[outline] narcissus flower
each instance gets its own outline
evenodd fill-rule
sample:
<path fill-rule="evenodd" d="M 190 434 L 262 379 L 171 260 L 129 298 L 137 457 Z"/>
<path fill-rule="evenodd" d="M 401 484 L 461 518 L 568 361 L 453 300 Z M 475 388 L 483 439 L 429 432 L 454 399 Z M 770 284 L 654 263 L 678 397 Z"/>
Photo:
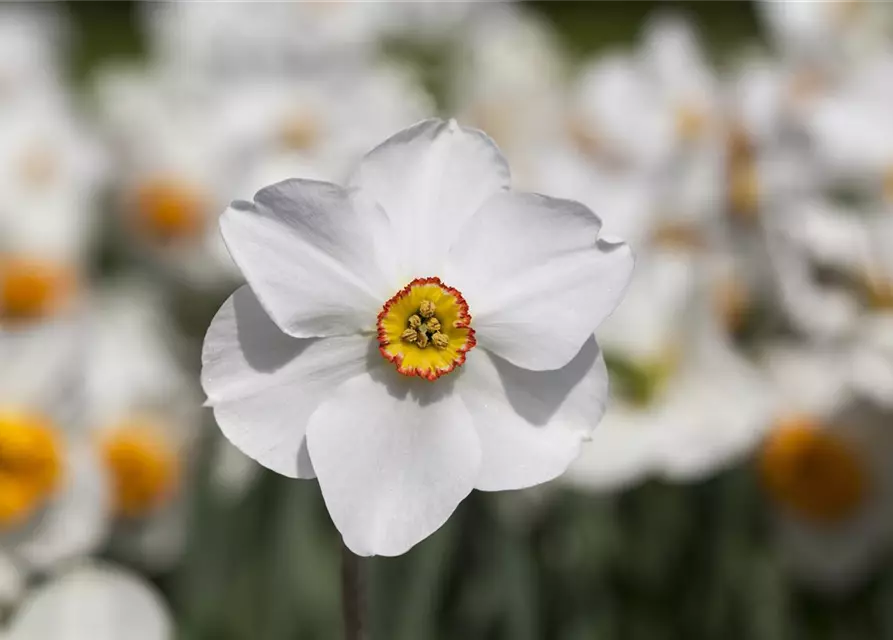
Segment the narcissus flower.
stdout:
<path fill-rule="evenodd" d="M 608 375 L 592 332 L 619 302 L 633 269 L 632 255 L 626 244 L 599 237 L 600 219 L 580 203 L 510 190 L 509 167 L 487 135 L 438 120 L 427 120 L 397 134 L 365 156 L 346 188 L 321 182 L 292 179 L 260 190 L 252 203 L 236 202 L 220 218 L 224 240 L 248 282 L 223 305 L 206 334 L 202 383 L 223 432 L 240 449 L 270 469 L 291 477 L 318 478 L 327 507 L 347 546 L 358 554 L 400 555 L 441 526 L 469 491 L 515 489 L 540 484 L 563 473 L 604 412 Z"/>
<path fill-rule="evenodd" d="M 11 619 L 3 637 L 12 640 L 36 640 L 40 638 L 52 638 L 71 640 L 89 637 L 98 640 L 110 640 L 125 637 L 135 640 L 171 640 L 174 636 L 174 623 L 168 607 L 161 596 L 151 584 L 123 568 L 102 563 L 88 563 L 71 569 L 49 581 L 33 592 Z"/>

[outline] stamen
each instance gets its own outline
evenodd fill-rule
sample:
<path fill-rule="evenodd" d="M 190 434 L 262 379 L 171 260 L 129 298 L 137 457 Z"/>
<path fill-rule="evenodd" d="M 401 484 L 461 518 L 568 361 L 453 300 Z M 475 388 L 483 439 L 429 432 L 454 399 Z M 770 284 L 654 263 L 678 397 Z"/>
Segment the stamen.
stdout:
<path fill-rule="evenodd" d="M 432 317 L 426 322 L 426 326 L 428 331 L 434 333 L 439 332 L 441 328 L 441 323 L 436 317 Z"/>
<path fill-rule="evenodd" d="M 409 326 L 414 329 L 418 329 L 421 324 L 421 318 L 417 315 L 411 315 L 408 321 Z"/>
<path fill-rule="evenodd" d="M 413 343 L 417 341 L 419 336 L 416 330 L 412 328 L 407 328 L 401 335 L 401 339 L 407 342 Z"/>
<path fill-rule="evenodd" d="M 423 349 L 427 347 L 428 343 L 428 338 L 427 334 L 423 332 L 419 332 L 416 344 L 418 345 L 418 347 Z"/>
<path fill-rule="evenodd" d="M 434 303 L 429 300 L 424 300 L 420 305 L 419 312 L 422 317 L 427 319 L 432 317 L 435 314 L 436 310 Z"/>
<path fill-rule="evenodd" d="M 431 340 L 435 347 L 439 349 L 445 349 L 449 344 L 449 340 L 447 336 L 439 332 L 435 332 L 431 339 Z"/>

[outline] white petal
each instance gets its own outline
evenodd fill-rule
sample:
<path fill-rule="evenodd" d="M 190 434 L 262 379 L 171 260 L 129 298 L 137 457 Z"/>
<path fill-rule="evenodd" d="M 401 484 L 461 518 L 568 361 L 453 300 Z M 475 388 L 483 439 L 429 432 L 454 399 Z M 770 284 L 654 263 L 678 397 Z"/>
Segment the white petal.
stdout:
<path fill-rule="evenodd" d="M 172 617 L 161 597 L 151 586 L 136 575 L 110 566 L 80 567 L 38 589 L 26 602 L 11 621 L 8 640 L 42 640 L 50 637 L 56 640 L 119 640 L 124 637 L 130 640 L 171 640 L 174 636 Z"/>
<path fill-rule="evenodd" d="M 375 238 L 387 228 L 387 219 L 380 209 L 363 207 L 354 202 L 349 192 L 333 184 L 304 180 L 289 180 L 263 189 L 256 194 L 254 203 L 236 202 L 221 216 L 221 231 L 234 260 L 272 318 L 282 330 L 296 337 L 313 337 L 348 334 L 374 327 L 377 314 L 383 302 L 393 293 L 377 266 Z"/>
<path fill-rule="evenodd" d="M 105 540 L 111 521 L 108 479 L 92 448 L 83 443 L 68 451 L 69 465 L 66 470 L 67 475 L 61 492 L 36 520 L 28 525 L 28 531 L 12 549 L 25 563 L 39 570 L 45 570 L 58 563 L 91 553 L 97 549 Z"/>
<path fill-rule="evenodd" d="M 316 408 L 340 383 L 365 370 L 373 340 L 369 337 L 357 336 L 316 339 L 296 339 L 282 333 L 265 312 L 249 287 L 243 286 L 221 306 L 208 331 L 203 348 L 202 384 L 223 433 L 234 445 L 266 467 L 289 477 L 312 478 L 314 473 L 306 448 L 304 436 L 308 419 Z M 381 359 L 376 352 L 373 357 Z"/>
<path fill-rule="evenodd" d="M 390 368 L 381 368 L 344 383 L 311 417 L 307 437 L 310 453 L 330 515 L 351 550 L 360 555 L 400 555 L 438 529 L 473 488 L 480 469 L 481 447 L 470 415 L 447 379 L 432 384 L 420 379 L 407 380 Z"/>
<path fill-rule="evenodd" d="M 508 166 L 493 141 L 480 131 L 462 128 L 455 123 L 434 119 L 421 122 L 393 136 L 373 150 L 366 156 L 349 182 L 385 209 L 396 235 L 400 252 L 404 254 L 403 278 L 437 275 L 441 260 L 466 222 L 491 195 L 509 187 L 510 178 Z"/>
<path fill-rule="evenodd" d="M 5 610 L 17 603 L 24 590 L 25 582 L 25 573 L 23 568 L 17 565 L 14 559 L 8 553 L 0 552 L 0 610 Z M 2 637 L 2 631 L 0 631 L 0 637 Z"/>
<path fill-rule="evenodd" d="M 633 261 L 629 247 L 624 243 L 612 243 L 598 238 L 600 220 L 588 209 L 579 203 L 532 194 L 512 192 L 493 196 L 470 221 L 463 231 L 461 241 L 451 249 L 445 281 L 462 292 L 468 303 L 479 345 L 519 366 L 534 370 L 557 369 L 570 362 L 596 328 L 616 307 L 631 277 Z"/>
<path fill-rule="evenodd" d="M 556 371 L 536 372 L 519 368 L 491 354 L 482 353 L 469 356 L 456 387 L 473 419 L 481 442 L 483 456 L 480 474 L 475 485 L 477 489 L 492 491 L 524 488 L 548 481 L 563 473 L 571 462 L 579 455 L 581 442 L 588 437 L 604 413 L 608 387 L 608 378 L 603 357 L 593 337 L 589 339 L 579 353 L 568 365 Z"/>

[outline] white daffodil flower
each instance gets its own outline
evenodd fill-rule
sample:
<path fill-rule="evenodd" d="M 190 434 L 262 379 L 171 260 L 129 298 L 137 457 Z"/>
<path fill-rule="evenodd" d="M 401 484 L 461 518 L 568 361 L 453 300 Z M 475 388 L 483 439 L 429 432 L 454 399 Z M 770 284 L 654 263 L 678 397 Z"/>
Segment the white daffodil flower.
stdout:
<path fill-rule="evenodd" d="M 338 73 L 318 74 L 295 80 L 262 78 L 227 87 L 216 95 L 216 128 L 226 139 L 230 155 L 239 159 L 238 173 L 258 182 L 239 185 L 252 193 L 261 187 L 310 170 L 314 179 L 337 181 L 345 177 L 358 157 L 392 131 L 405 128 L 434 112 L 433 102 L 406 67 L 380 63 L 359 70 L 344 70 Z"/>
<path fill-rule="evenodd" d="M 570 468 L 566 478 L 570 484 L 586 489 L 612 490 L 654 475 L 676 481 L 689 481 L 707 476 L 752 451 L 770 421 L 771 396 L 756 370 L 741 356 L 736 353 L 719 327 L 711 308 L 712 300 L 699 300 L 699 274 L 707 265 L 692 254 L 658 251 L 640 259 L 635 278 L 622 305 L 599 332 L 612 375 L 613 400 L 591 444 Z"/>
<path fill-rule="evenodd" d="M 97 202 L 104 171 L 104 157 L 96 142 L 83 128 L 83 124 L 66 105 L 48 102 L 8 109 L 4 116 L 6 125 L 0 133 L 0 326 L 14 323 L 21 324 L 47 319 L 70 308 L 70 304 L 78 299 L 97 229 Z"/>
<path fill-rule="evenodd" d="M 839 68 L 842 64 L 851 63 L 884 47 L 889 40 L 893 23 L 893 12 L 887 3 L 858 0 L 805 0 L 801 2 L 774 2 L 770 0 L 760 0 L 756 5 L 771 36 L 780 52 L 800 65 L 827 67 L 833 69 Z"/>
<path fill-rule="evenodd" d="M 327 68 L 360 65 L 375 55 L 379 38 L 385 25 L 386 6 L 379 3 L 334 2 L 322 1 L 257 4 L 250 2 L 203 3 L 184 1 L 146 6 L 146 22 L 150 50 L 165 68 L 193 79 L 228 82 L 241 77 L 284 76 Z"/>
<path fill-rule="evenodd" d="M 78 386 L 81 375 L 83 332 L 77 323 L 66 319 L 30 330 L 0 333 L 0 359 L 5 363 L 0 373 L 0 566 L 0 591 L 4 598 L 16 598 L 28 574 L 47 572 L 60 563 L 93 552 L 105 541 L 109 522 L 109 501 L 106 478 L 81 423 L 82 393 Z M 11 603 L 0 601 L 0 607 Z"/>
<path fill-rule="evenodd" d="M 801 579 L 821 590 L 841 592 L 857 586 L 877 567 L 877 557 L 889 552 L 893 538 L 893 478 L 889 463 L 893 442 L 889 428 L 889 415 L 854 401 L 848 382 L 844 356 L 834 351 L 812 351 L 779 346 L 768 353 L 767 366 L 779 392 L 780 404 L 774 427 L 764 443 L 758 459 L 759 468 L 767 493 L 777 506 L 777 536 L 784 561 Z"/>
<path fill-rule="evenodd" d="M 867 285 L 872 251 L 869 229 L 858 214 L 819 199 L 813 198 L 781 207 L 766 225 L 770 261 L 776 281 L 778 297 L 781 308 L 794 327 L 809 337 L 820 341 L 848 339 L 855 335 L 857 325 L 863 313 L 863 287 Z"/>
<path fill-rule="evenodd" d="M 104 292 L 97 302 L 87 366 L 87 421 L 100 457 L 109 476 L 116 519 L 112 544 L 118 551 L 151 570 L 165 570 L 179 559 L 185 540 L 185 521 L 193 454 L 200 432 L 200 402 L 187 374 L 176 360 L 176 336 L 160 315 L 163 304 L 154 290 L 138 283 L 121 282 Z"/>
<path fill-rule="evenodd" d="M 34 5 L 6 4 L 0 7 L 0 111 L 10 107 L 19 107 L 26 103 L 37 104 L 58 93 L 61 80 L 59 72 L 60 52 L 67 38 L 67 30 L 61 16 L 47 6 L 36 9 Z"/>
<path fill-rule="evenodd" d="M 847 185 L 861 190 L 868 198 L 887 203 L 893 202 L 893 127 L 888 116 L 893 104 L 893 93 L 889 88 L 889 80 L 893 71 L 893 57 L 885 56 L 874 59 L 849 75 L 846 80 L 814 102 L 806 114 L 805 122 L 814 152 L 830 181 Z"/>
<path fill-rule="evenodd" d="M 3 633 L 4 640 L 81 640 L 88 638 L 95 640 L 173 640 L 175 633 L 173 617 L 162 597 L 152 585 L 134 573 L 116 566 L 102 563 L 87 563 L 72 568 L 34 590 L 11 619 Z"/>
<path fill-rule="evenodd" d="M 536 176 L 535 169 L 528 165 L 547 144 L 564 133 L 563 97 L 564 62 L 556 35 L 550 30 L 548 23 L 508 4 L 493 4 L 475 18 L 464 32 L 461 44 L 455 48 L 455 72 L 449 87 L 448 106 L 463 121 L 488 132 L 500 147 L 513 167 L 514 182 L 521 188 L 528 188 Z"/>
<path fill-rule="evenodd" d="M 220 219 L 224 239 L 249 283 L 226 302 L 211 324 L 204 343 L 202 382 L 223 433 L 239 448 L 265 466 L 288 477 L 318 478 L 327 507 L 347 546 L 357 554 L 399 555 L 439 528 L 470 491 L 515 489 L 539 484 L 562 474 L 604 412 L 607 381 L 604 360 L 591 334 L 620 301 L 634 264 L 627 245 L 599 237 L 600 220 L 581 204 L 511 190 L 508 166 L 488 136 L 450 122 L 427 120 L 397 134 L 366 155 L 347 186 L 293 179 L 259 191 L 253 203 L 236 202 Z"/>
<path fill-rule="evenodd" d="M 228 256 L 216 228 L 217 213 L 228 199 L 226 195 L 239 174 L 228 151 L 228 138 L 207 112 L 208 92 L 178 82 L 174 77 L 150 70 L 112 68 L 104 71 L 97 80 L 98 102 L 115 155 L 116 167 L 119 172 L 115 200 L 118 228 L 123 236 L 123 244 L 177 281 L 199 289 L 222 287 L 238 280 L 238 273 Z"/>

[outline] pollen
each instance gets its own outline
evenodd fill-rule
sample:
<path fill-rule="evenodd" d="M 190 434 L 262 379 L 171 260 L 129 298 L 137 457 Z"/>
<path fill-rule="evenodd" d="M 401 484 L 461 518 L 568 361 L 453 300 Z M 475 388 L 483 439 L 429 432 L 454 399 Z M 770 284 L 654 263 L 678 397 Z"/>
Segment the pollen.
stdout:
<path fill-rule="evenodd" d="M 779 503 L 804 518 L 823 524 L 833 524 L 849 517 L 863 504 L 869 489 L 869 481 L 867 469 L 857 450 L 848 442 L 832 431 L 808 419 L 797 418 L 782 422 L 770 435 L 764 444 L 759 457 L 759 467 L 764 486 Z"/>
<path fill-rule="evenodd" d="M 157 178 L 142 184 L 137 190 L 135 196 L 135 215 L 137 227 L 152 240 L 162 243 L 193 240 L 202 233 L 206 226 L 209 203 L 203 193 L 181 180 L 174 178 Z"/>
<path fill-rule="evenodd" d="M 22 524 L 48 502 L 58 486 L 62 475 L 62 445 L 60 437 L 50 422 L 41 416 L 25 412 L 5 410 L 0 413 L 0 531 Z"/>
<path fill-rule="evenodd" d="M 164 505 L 174 494 L 179 484 L 179 461 L 174 447 L 157 426 L 143 422 L 136 422 L 112 428 L 100 443 L 104 461 L 111 474 L 115 497 L 115 506 L 121 516 L 133 518 L 146 515 Z"/>
<path fill-rule="evenodd" d="M 398 371 L 404 375 L 421 377 L 432 381 L 454 370 L 465 362 L 466 355 L 476 344 L 467 303 L 457 290 L 442 283 L 439 278 L 420 278 L 414 280 L 386 302 L 378 317 L 378 336 L 380 353 L 388 360 L 396 365 Z"/>
<path fill-rule="evenodd" d="M 12 257 L 4 259 L 0 258 L 0 321 L 17 322 L 27 322 L 49 317 L 61 310 L 71 299 L 76 287 L 77 279 L 73 270 L 65 264 L 33 258 Z"/>

